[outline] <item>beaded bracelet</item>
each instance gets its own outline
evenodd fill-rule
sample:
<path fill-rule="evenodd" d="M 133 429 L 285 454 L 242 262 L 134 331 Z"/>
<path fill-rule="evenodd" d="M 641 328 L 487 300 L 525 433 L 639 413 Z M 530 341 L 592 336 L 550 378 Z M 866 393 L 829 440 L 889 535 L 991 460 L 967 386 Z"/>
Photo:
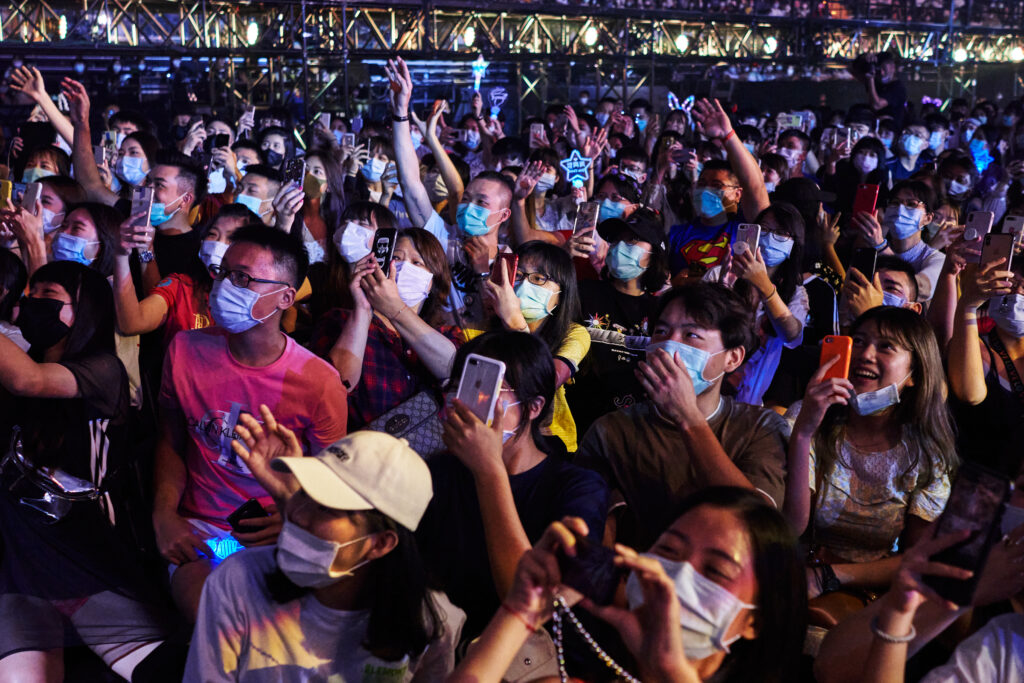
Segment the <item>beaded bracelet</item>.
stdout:
<path fill-rule="evenodd" d="M 520 621 L 531 633 L 536 632 L 537 627 L 532 625 L 519 611 L 513 609 L 503 602 L 500 607 L 512 615 Z"/>
<path fill-rule="evenodd" d="M 870 627 L 874 636 L 887 643 L 896 644 L 905 644 L 910 642 L 916 638 L 916 630 L 912 624 L 909 633 L 903 636 L 895 636 L 882 630 L 878 622 L 877 614 L 870 622 Z"/>

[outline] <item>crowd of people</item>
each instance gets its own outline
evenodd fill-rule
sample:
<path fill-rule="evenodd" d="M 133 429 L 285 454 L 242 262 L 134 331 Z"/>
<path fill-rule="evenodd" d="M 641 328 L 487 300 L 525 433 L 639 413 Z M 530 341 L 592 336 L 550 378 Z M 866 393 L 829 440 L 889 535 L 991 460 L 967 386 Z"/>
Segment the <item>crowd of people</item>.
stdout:
<path fill-rule="evenodd" d="M 736 102 L 688 98 L 663 110 L 642 99 L 557 102 L 513 131 L 485 88 L 456 113 L 443 100 L 416 112 L 413 74 L 400 58 L 387 63 L 389 118 L 351 120 L 332 112 L 298 123 L 285 108 L 247 108 L 238 120 L 184 104 L 165 112 L 133 112 L 65 77 L 58 90 L 29 64 L 11 70 L 8 84 L 26 115 L 8 126 L 6 180 L 0 180 L 0 638 L 0 681 L 565 681 L 966 681 L 1023 680 L 1024 497 L 1016 490 L 1024 438 L 1024 102 L 959 101 L 912 107 L 889 54 L 866 56 L 855 69 L 866 101 L 847 110 L 756 111 Z M 965 505 L 980 528 L 957 532 Z M 970 563 L 949 549 L 985 547 Z"/>

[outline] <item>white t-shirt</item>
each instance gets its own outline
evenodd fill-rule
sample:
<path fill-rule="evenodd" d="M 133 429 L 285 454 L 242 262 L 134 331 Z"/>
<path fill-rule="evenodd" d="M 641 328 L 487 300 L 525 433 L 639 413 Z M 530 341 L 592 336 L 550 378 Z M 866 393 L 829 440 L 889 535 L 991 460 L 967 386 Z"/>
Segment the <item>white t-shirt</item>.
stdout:
<path fill-rule="evenodd" d="M 996 617 L 969 638 L 960 643 L 947 663 L 931 672 L 922 679 L 922 683 L 945 683 L 949 682 L 964 683 L 1024 683 L 1024 615 L 1015 613 Z"/>
<path fill-rule="evenodd" d="M 391 662 L 374 657 L 362 647 L 370 617 L 369 610 L 343 611 L 325 607 L 311 594 L 283 604 L 273 601 L 267 589 L 266 576 L 276 569 L 275 546 L 247 549 L 230 556 L 211 575 L 204 586 L 184 680 L 206 683 L 243 680 L 249 683 L 306 683 L 312 681 L 328 681 L 335 683 L 443 681 L 454 668 L 454 650 L 466 616 L 440 593 L 430 593 L 443 623 L 443 630 L 418 657 Z"/>
<path fill-rule="evenodd" d="M 942 270 L 945 260 L 945 254 L 933 248 L 922 241 L 905 252 L 894 254 L 913 267 L 916 272 L 916 281 L 918 289 L 917 302 L 925 302 L 931 299 L 934 293 L 934 289 Z"/>

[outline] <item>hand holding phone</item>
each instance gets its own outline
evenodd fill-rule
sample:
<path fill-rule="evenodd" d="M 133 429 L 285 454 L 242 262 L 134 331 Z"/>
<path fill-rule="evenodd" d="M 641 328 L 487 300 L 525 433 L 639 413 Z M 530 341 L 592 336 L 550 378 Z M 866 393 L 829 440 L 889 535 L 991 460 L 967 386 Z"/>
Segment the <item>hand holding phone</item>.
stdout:
<path fill-rule="evenodd" d="M 579 205 L 575 219 L 573 229 L 573 236 L 579 236 L 595 230 L 597 226 L 600 209 L 600 202 L 590 201 Z"/>
<path fill-rule="evenodd" d="M 873 281 L 875 273 L 878 253 L 874 248 L 868 247 L 856 249 L 850 263 L 850 269 L 856 269 L 868 279 L 869 283 Z"/>
<path fill-rule="evenodd" d="M 268 517 L 270 514 L 257 499 L 250 499 L 244 503 L 233 511 L 226 519 L 234 533 L 243 533 L 248 530 L 238 524 L 241 520 Z"/>
<path fill-rule="evenodd" d="M 860 213 L 866 213 L 874 215 L 879 193 L 879 186 L 872 184 L 862 184 L 858 186 L 853 207 L 853 215 L 855 216 Z"/>
<path fill-rule="evenodd" d="M 385 277 L 389 275 L 390 264 L 393 258 L 397 240 L 397 229 L 393 228 L 379 228 L 375 233 L 373 240 L 373 246 L 374 256 L 379 266 L 384 273 Z"/>
<path fill-rule="evenodd" d="M 759 244 L 761 230 L 761 226 L 757 224 L 740 224 L 737 229 L 737 237 L 736 242 L 733 246 L 733 252 L 738 255 L 745 253 L 748 251 L 756 255 Z"/>
<path fill-rule="evenodd" d="M 615 551 L 592 541 L 573 531 L 575 539 L 575 556 L 571 557 L 561 551 L 557 556 L 562 584 L 577 591 L 598 605 L 610 605 L 619 585 L 628 572 L 627 568 L 614 564 Z"/>
<path fill-rule="evenodd" d="M 500 284 L 500 274 L 503 268 L 506 274 L 507 280 L 510 286 L 514 285 L 516 271 L 518 264 L 518 255 L 514 253 L 506 253 L 498 253 L 490 272 L 489 280 L 496 284 Z"/>
<path fill-rule="evenodd" d="M 848 379 L 852 350 L 852 338 L 847 336 L 826 335 L 823 340 L 820 357 L 819 367 L 823 366 L 834 357 L 839 357 L 838 361 L 830 367 L 823 376 L 821 380 L 836 379 Z"/>
<path fill-rule="evenodd" d="M 489 424 L 494 412 L 494 408 L 499 396 L 505 371 L 505 364 L 500 361 L 476 354 L 469 354 L 465 362 L 456 395 L 457 399 L 461 402 L 479 419 L 485 424 Z"/>

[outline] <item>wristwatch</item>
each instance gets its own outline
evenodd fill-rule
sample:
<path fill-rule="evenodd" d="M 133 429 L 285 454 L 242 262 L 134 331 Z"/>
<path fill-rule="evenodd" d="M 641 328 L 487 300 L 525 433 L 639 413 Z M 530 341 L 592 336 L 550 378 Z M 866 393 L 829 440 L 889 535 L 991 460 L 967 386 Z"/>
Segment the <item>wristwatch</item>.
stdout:
<path fill-rule="evenodd" d="M 821 586 L 822 594 L 834 592 L 841 588 L 841 584 L 830 564 L 823 563 L 817 567 L 820 571 L 819 579 Z"/>

